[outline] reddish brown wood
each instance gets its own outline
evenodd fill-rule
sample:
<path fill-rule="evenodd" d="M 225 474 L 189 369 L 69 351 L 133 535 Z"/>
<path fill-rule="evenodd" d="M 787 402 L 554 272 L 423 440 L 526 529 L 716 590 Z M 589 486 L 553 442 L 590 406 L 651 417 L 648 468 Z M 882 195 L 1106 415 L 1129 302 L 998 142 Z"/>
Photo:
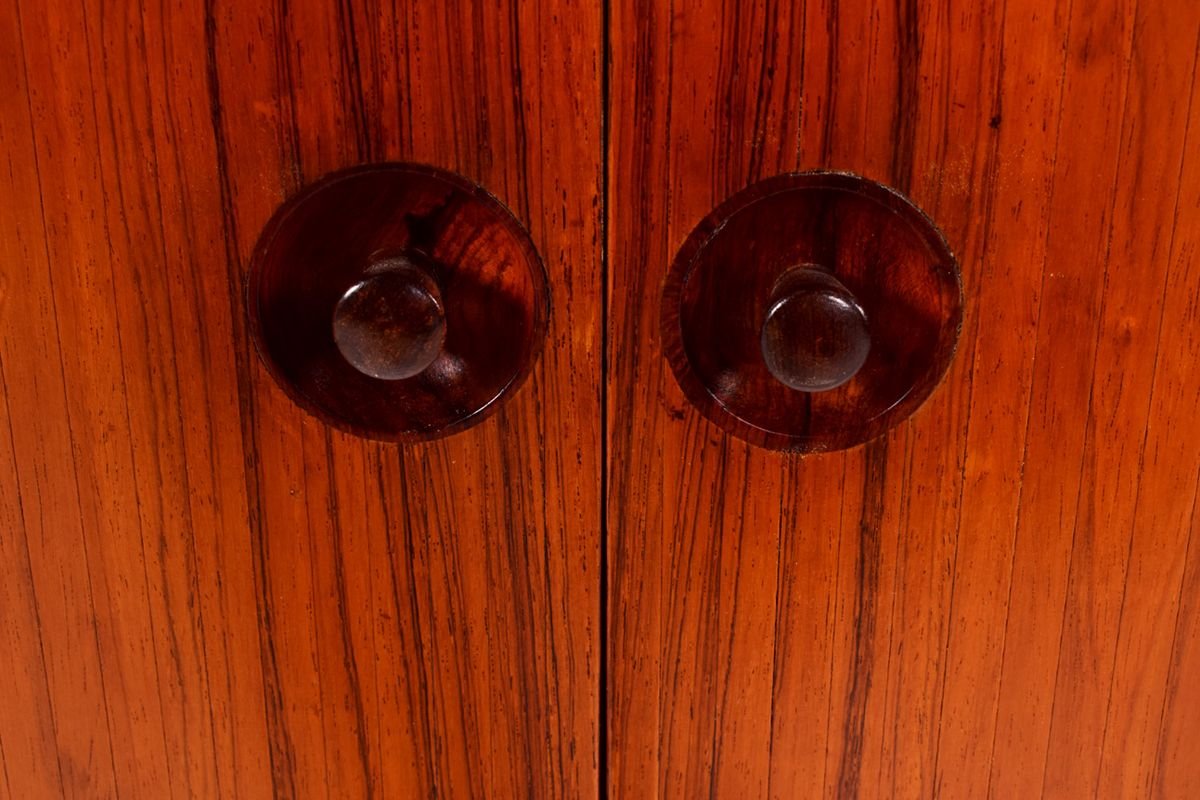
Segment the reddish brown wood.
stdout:
<path fill-rule="evenodd" d="M 596 797 L 598 784 L 600 353 L 601 11 L 596 7 L 554 2 L 129 2 L 4 0 L 0 5 L 0 207 L 0 270 L 6 290 L 0 308 L 0 671 L 8 678 L 0 708 L 0 798 L 359 797 Z M 511 207 L 545 260 L 554 310 L 544 352 L 522 387 L 486 422 L 450 438 L 398 448 L 334 431 L 296 407 L 259 360 L 246 327 L 245 286 L 255 239 L 278 206 L 324 174 L 353 165 L 394 160 L 432 164 L 487 187 Z"/>
<path fill-rule="evenodd" d="M 0 19 L 0 206 L 0 675 L 0 797 L 594 797 L 603 779 L 611 797 L 1194 797 L 1200 790 L 1200 503 L 1200 306 L 1200 102 L 1196 101 L 1200 4 L 1141 0 L 851 3 L 615 0 L 606 8 L 553 2 L 119 3 L 6 0 Z M 864 447 L 805 457 L 762 450 L 729 435 L 691 407 L 663 360 L 660 296 L 671 260 L 697 221 L 738 191 L 768 176 L 811 167 L 853 170 L 896 186 L 935 218 L 960 259 L 966 298 L 960 348 L 941 386 L 918 412 Z M 487 187 L 511 206 L 545 261 L 555 314 L 530 379 L 488 421 L 451 438 L 399 448 L 344 435 L 298 410 L 254 355 L 242 293 L 256 237 L 279 204 L 328 171 L 391 159 L 434 164 Z M 599 739 L 601 481 L 608 525 L 607 739 Z"/>
<path fill-rule="evenodd" d="M 1200 668 L 1196 493 L 1200 462 L 1197 297 L 1200 293 L 1196 59 L 1200 6 L 1182 2 L 850 2 L 614 1 L 609 204 L 609 332 L 610 784 L 614 797 L 1187 797 L 1200 785 L 1200 715 L 1193 674 Z M 803 457 L 764 451 L 730 435 L 692 407 L 662 357 L 659 310 L 649 304 L 696 221 L 747 186 L 778 173 L 815 168 L 851 170 L 897 187 L 934 218 L 960 259 L 965 296 L 962 340 L 944 382 L 917 413 L 862 448 Z"/>
<path fill-rule="evenodd" d="M 686 396 L 710 419 L 737 436 L 760 446 L 800 452 L 818 452 L 849 447 L 871 440 L 909 416 L 929 396 L 949 366 L 958 338 L 962 313 L 958 267 L 944 239 L 926 216 L 896 191 L 848 173 L 810 172 L 775 176 L 746 187 L 718 206 L 692 231 L 673 261 L 662 296 L 662 338 L 664 352 Z M 866 311 L 872 345 L 862 361 L 862 349 L 848 354 L 853 363 L 838 373 L 839 387 L 819 383 L 820 393 L 800 392 L 774 375 L 762 349 L 772 341 L 763 333 L 771 311 L 778 312 L 777 286 L 797 264 L 823 264 Z M 793 328 L 785 335 L 808 340 L 821 334 L 819 326 L 804 331 Z M 811 375 L 811 365 L 801 364 L 799 369 Z"/>
<path fill-rule="evenodd" d="M 367 438 L 404 442 L 439 438 L 476 425 L 498 408 L 503 398 L 518 389 L 540 353 L 548 319 L 548 292 L 544 267 L 526 231 L 505 207 L 486 190 L 444 170 L 409 163 L 357 167 L 322 178 L 280 207 L 262 233 L 251 266 L 248 296 L 251 332 L 270 371 L 296 402 L 328 423 Z"/>

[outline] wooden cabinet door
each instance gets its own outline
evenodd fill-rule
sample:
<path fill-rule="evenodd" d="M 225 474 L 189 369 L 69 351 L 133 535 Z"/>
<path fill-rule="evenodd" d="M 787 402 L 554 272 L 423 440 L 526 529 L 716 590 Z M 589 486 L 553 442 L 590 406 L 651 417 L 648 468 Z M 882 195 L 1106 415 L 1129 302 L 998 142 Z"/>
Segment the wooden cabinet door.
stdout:
<path fill-rule="evenodd" d="M 1200 113 L 1195 76 L 1200 4 L 1179 1 L 777 2 L 614 0 L 611 5 L 609 192 L 608 783 L 613 797 L 1194 797 L 1200 793 L 1200 516 L 1197 508 L 1200 384 Z M 819 167 L 858 172 L 909 193 L 940 225 L 963 267 L 965 319 L 956 359 L 940 388 L 916 415 L 864 448 L 803 458 L 760 450 L 726 434 L 689 406 L 662 357 L 657 298 L 672 258 L 694 225 L 719 202 L 753 181 L 785 171 Z"/>
<path fill-rule="evenodd" d="M 7 680 L 0 706 L 0 797 L 591 797 L 597 794 L 601 428 L 601 9 L 554 2 L 78 2 L 5 0 L 0 15 L 0 279 L 0 671 Z M 327 171 L 384 159 L 423 162 L 458 172 L 500 196 L 528 228 L 549 272 L 553 309 L 547 344 L 529 382 L 486 424 L 432 444 L 398 448 L 339 434 L 302 413 L 271 380 L 249 342 L 243 298 L 245 273 L 258 232 L 281 201 Z"/>
<path fill-rule="evenodd" d="M 1048 797 L 1200 796 L 1200 510 L 1200 318 L 1199 4 L 1175 0 L 840 3 L 833 0 L 604 0 L 191 1 L 0 0 L 0 466 L 0 797 Z M 659 300 L 669 263 L 693 226 L 724 199 L 759 179 L 808 167 L 854 171 L 907 192 L 940 226 L 961 263 L 966 313 L 957 355 L 942 385 L 915 415 L 865 447 L 804 457 L 755 448 L 710 423 L 685 400 L 662 356 Z M 415 161 L 454 171 L 494 192 L 528 229 L 548 271 L 552 309 L 547 340 L 530 380 L 484 423 L 447 439 L 399 448 L 343 435 L 297 409 L 259 361 L 247 329 L 244 288 L 256 237 L 275 209 L 309 183 L 340 167 L 383 161 Z"/>

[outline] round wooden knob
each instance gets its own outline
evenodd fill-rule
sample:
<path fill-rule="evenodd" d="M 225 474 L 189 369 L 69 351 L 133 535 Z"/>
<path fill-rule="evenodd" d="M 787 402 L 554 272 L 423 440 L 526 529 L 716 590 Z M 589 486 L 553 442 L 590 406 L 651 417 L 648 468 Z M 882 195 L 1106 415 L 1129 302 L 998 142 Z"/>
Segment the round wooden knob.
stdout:
<path fill-rule="evenodd" d="M 662 349 L 683 392 L 704 416 L 729 432 L 756 445 L 802 454 L 854 447 L 879 436 L 912 414 L 928 397 L 946 373 L 954 353 L 962 321 L 962 292 L 957 262 L 935 224 L 909 200 L 891 188 L 848 173 L 822 171 L 778 175 L 748 186 L 724 201 L 696 226 L 677 254 L 662 290 Z"/>
<path fill-rule="evenodd" d="M 260 235 L 249 270 L 247 296 L 249 328 L 258 352 L 272 376 L 300 407 L 345 432 L 383 441 L 413 443 L 449 436 L 477 424 L 501 407 L 523 384 L 543 347 L 550 309 L 546 271 L 528 233 L 508 208 L 482 187 L 458 175 L 427 165 L 387 163 L 360 166 L 326 175 L 280 206 Z"/>
<path fill-rule="evenodd" d="M 366 375 L 383 380 L 396 380 L 410 378 L 423 372 L 442 352 L 446 334 L 446 318 L 440 291 L 428 271 L 407 258 L 398 258 L 380 262 L 372 267 L 368 276 L 352 286 L 342 295 L 335 308 L 332 333 L 339 351 L 354 368 Z"/>
<path fill-rule="evenodd" d="M 767 368 L 776 379 L 792 389 L 807 392 L 820 392 L 833 389 L 852 379 L 866 361 L 871 343 L 866 314 L 852 293 L 830 272 L 816 265 L 801 265 L 786 272 L 778 280 L 771 295 L 761 330 L 761 349 Z"/>

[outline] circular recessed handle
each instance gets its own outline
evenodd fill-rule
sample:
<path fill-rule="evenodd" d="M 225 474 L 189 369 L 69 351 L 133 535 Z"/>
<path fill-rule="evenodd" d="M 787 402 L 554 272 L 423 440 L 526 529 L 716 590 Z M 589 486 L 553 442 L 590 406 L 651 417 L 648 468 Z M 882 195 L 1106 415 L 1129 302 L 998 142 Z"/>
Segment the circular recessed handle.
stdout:
<path fill-rule="evenodd" d="M 775 378 L 790 388 L 805 392 L 819 392 L 834 389 L 852 379 L 865 362 L 872 345 L 866 314 L 854 296 L 832 273 L 817 265 L 805 264 L 789 269 L 777 281 L 770 297 L 761 330 L 761 350 L 767 368 Z"/>
<path fill-rule="evenodd" d="M 876 438 L 908 417 L 928 398 L 948 370 L 961 328 L 963 299 L 958 265 L 943 236 L 917 206 L 893 189 L 849 173 L 822 171 L 778 175 L 751 185 L 729 197 L 698 223 L 675 257 L 663 287 L 661 317 L 662 350 L 685 396 L 708 420 L 754 445 L 798 453 L 816 453 L 853 447 Z"/>
<path fill-rule="evenodd" d="M 446 317 L 440 290 L 429 271 L 408 258 L 400 257 L 373 264 L 364 279 L 351 286 L 337 302 L 333 317 L 333 335 L 338 349 L 345 360 L 361 373 L 381 380 L 397 380 L 414 377 L 424 371 L 442 353 L 446 332 Z"/>
<path fill-rule="evenodd" d="M 254 344 L 272 376 L 300 407 L 341 430 L 367 438 L 408 444 L 448 436 L 480 423 L 522 386 L 543 346 L 549 314 L 549 294 L 544 266 L 527 231 L 502 203 L 477 184 L 447 171 L 419 164 L 385 163 L 359 166 L 328 175 L 294 196 L 276 211 L 258 239 L 248 276 L 247 308 Z"/>

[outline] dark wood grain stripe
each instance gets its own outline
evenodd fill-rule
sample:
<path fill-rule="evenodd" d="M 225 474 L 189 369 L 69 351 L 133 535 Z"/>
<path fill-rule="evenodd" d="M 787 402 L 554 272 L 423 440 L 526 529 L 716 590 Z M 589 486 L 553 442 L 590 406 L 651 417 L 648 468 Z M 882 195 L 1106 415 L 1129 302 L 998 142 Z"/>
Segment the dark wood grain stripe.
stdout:
<path fill-rule="evenodd" d="M 235 349 L 236 384 L 239 401 L 239 428 L 243 455 L 245 490 L 248 503 L 248 527 L 255 559 L 255 588 L 258 606 L 260 659 L 264 687 L 263 704 L 270 734 L 271 773 L 275 795 L 292 796 L 298 788 L 293 784 L 294 767 L 294 745 L 286 728 L 282 725 L 283 705 L 278 658 L 271 635 L 274 625 L 271 610 L 265 599 L 270 590 L 266 563 L 269 555 L 263 521 L 264 510 L 260 486 L 261 476 L 258 451 L 255 443 L 256 427 L 250 352 L 243 346 Z M 238 225 L 234 199 L 218 62 L 219 43 L 215 3 L 210 0 L 205 5 L 204 34 L 209 107 L 219 181 L 222 228 L 230 293 L 229 306 L 232 325 L 239 341 L 248 342 L 243 313 L 243 272 Z"/>

